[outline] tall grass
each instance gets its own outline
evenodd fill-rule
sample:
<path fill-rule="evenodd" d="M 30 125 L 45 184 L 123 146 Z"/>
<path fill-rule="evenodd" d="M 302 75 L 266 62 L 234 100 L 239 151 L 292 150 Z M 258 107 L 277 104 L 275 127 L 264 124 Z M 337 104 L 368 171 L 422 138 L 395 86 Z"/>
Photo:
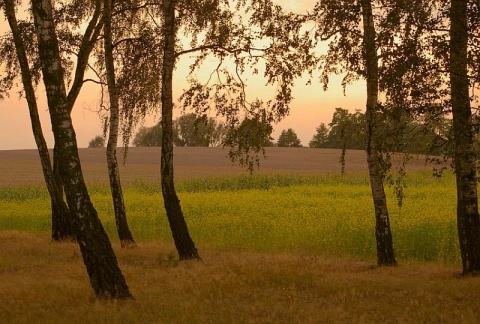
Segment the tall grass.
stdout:
<path fill-rule="evenodd" d="M 214 177 L 184 181 L 177 185 L 181 202 L 192 235 L 199 248 L 208 247 L 221 249 L 267 252 L 296 252 L 365 259 L 375 259 L 374 223 L 373 207 L 367 175 L 361 174 L 313 176 L 269 175 Z M 453 176 L 449 173 L 442 179 L 433 178 L 428 171 L 416 171 L 406 176 L 406 195 L 402 208 L 396 206 L 392 188 L 388 189 L 392 228 L 397 256 L 401 262 L 430 261 L 452 264 L 459 261 L 455 219 L 455 193 Z M 47 192 L 40 186 L 0 188 L 0 228 L 48 234 L 50 227 L 50 207 Z M 171 242 L 171 236 L 166 219 L 159 185 L 138 181 L 125 188 L 125 198 L 129 223 L 134 236 L 138 241 L 152 241 Z M 108 185 L 89 185 L 91 197 L 111 238 L 116 239 L 115 224 Z"/>

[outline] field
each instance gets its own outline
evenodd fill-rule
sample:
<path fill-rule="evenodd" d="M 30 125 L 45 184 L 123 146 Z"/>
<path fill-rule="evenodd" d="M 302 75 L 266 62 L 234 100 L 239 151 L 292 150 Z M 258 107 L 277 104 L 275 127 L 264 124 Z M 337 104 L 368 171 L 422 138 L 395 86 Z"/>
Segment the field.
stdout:
<path fill-rule="evenodd" d="M 92 199 L 113 242 L 120 263 L 136 301 L 113 303 L 95 301 L 76 245 L 72 243 L 52 243 L 49 238 L 49 205 L 35 151 L 0 151 L 0 271 L 1 275 L 0 320 L 14 322 L 169 323 L 307 323 L 330 322 L 478 322 L 480 315 L 478 305 L 480 283 L 477 277 L 461 278 L 456 234 L 454 177 L 448 173 L 441 179 L 433 178 L 421 158 L 412 162 L 407 179 L 405 202 L 401 209 L 396 205 L 392 187 L 388 189 L 395 247 L 400 266 L 392 268 L 375 267 L 375 252 L 373 208 L 369 191 L 364 152 L 347 152 L 347 175 L 340 177 L 339 150 L 289 149 L 270 148 L 260 170 L 252 176 L 227 160 L 223 149 L 176 148 L 177 187 L 189 228 L 202 257 L 201 261 L 179 262 L 176 258 L 158 188 L 159 152 L 155 149 L 132 149 L 122 170 L 129 223 L 139 246 L 133 249 L 121 249 L 116 238 L 102 150 L 87 149 L 80 152 Z"/>
<path fill-rule="evenodd" d="M 261 168 L 255 173 L 260 174 L 274 174 L 317 175 L 332 172 L 339 173 L 341 169 L 339 161 L 340 151 L 335 149 L 281 148 L 266 148 L 266 159 L 261 160 Z M 174 148 L 175 178 L 180 181 L 187 179 L 210 176 L 246 174 L 244 168 L 233 164 L 227 157 L 228 149 L 216 148 L 182 148 Z M 17 150 L 13 151 L 0 151 L 0 186 L 28 184 L 44 184 L 39 162 L 38 153 L 34 150 Z M 125 164 L 121 166 L 122 181 L 128 183 L 140 179 L 147 182 L 159 182 L 160 148 L 129 148 Z M 80 156 L 86 180 L 89 183 L 108 183 L 105 150 L 100 148 L 98 149 L 80 149 Z M 365 152 L 354 150 L 348 152 L 346 158 L 346 171 L 367 171 Z M 410 168 L 415 169 L 425 169 L 424 160 L 420 157 L 411 161 Z M 123 155 L 123 149 L 118 150 L 119 161 Z"/>

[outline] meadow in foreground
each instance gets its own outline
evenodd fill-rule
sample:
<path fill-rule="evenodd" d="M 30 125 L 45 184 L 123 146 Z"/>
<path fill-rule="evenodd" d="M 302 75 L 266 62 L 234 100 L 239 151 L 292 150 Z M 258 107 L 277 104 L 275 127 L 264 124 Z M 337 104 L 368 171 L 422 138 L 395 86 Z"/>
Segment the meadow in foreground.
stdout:
<path fill-rule="evenodd" d="M 120 249 L 116 236 L 108 187 L 101 185 L 90 186 L 94 202 L 114 244 L 120 265 L 135 297 L 135 301 L 110 303 L 94 300 L 76 243 L 51 243 L 48 197 L 41 187 L 32 186 L 0 189 L 0 271 L 1 275 L 0 319 L 10 322 L 147 323 L 198 323 L 203 322 L 236 323 L 401 322 L 455 322 L 476 323 L 480 317 L 478 305 L 480 282 L 476 277 L 461 277 L 456 237 L 454 180 L 451 174 L 442 179 L 432 179 L 427 171 L 409 174 L 404 205 L 400 210 L 395 204 L 394 197 L 390 195 L 392 224 L 396 249 L 400 266 L 393 268 L 379 268 L 375 266 L 374 226 L 371 199 L 366 175 L 298 177 L 281 175 L 196 179 L 179 184 L 180 197 L 190 229 L 202 256 L 202 261 L 179 262 L 174 252 L 157 185 L 139 182 L 126 187 L 126 200 L 130 225 L 139 246 L 133 249 Z"/>
<path fill-rule="evenodd" d="M 172 245 L 152 242 L 140 242 L 136 249 L 122 249 L 115 243 L 114 248 L 135 300 L 115 303 L 95 300 L 76 243 L 53 243 L 44 235 L 39 236 L 16 231 L 2 231 L 0 235 L 0 277 L 0 318 L 3 323 L 477 323 L 480 316 L 478 302 L 480 295 L 480 281 L 475 277 L 459 277 L 460 269 L 429 264 L 403 265 L 393 268 L 377 268 L 373 262 L 332 258 L 300 253 L 265 253 L 242 251 L 228 251 L 201 247 L 202 260 L 179 262 L 169 256 Z"/>

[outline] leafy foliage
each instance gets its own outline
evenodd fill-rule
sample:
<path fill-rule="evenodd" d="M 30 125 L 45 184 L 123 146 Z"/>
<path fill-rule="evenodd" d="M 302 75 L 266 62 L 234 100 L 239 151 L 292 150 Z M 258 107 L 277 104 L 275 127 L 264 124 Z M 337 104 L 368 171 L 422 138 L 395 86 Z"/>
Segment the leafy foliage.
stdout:
<path fill-rule="evenodd" d="M 293 84 L 296 78 L 302 76 L 305 71 L 312 72 L 317 61 L 316 56 L 311 53 L 313 49 L 309 31 L 304 29 L 305 17 L 284 11 L 281 7 L 268 0 L 260 1 L 239 1 L 227 4 L 220 0 L 215 12 L 220 19 L 210 22 L 211 16 L 201 21 L 205 26 L 210 26 L 203 40 L 203 46 L 198 46 L 200 37 L 194 37 L 190 47 L 200 49 L 197 59 L 191 67 L 191 86 L 181 97 L 182 106 L 187 109 L 193 107 L 200 115 L 210 110 L 225 118 L 228 128 L 232 130 L 232 134 L 239 131 L 244 120 L 258 120 L 264 123 L 271 124 L 279 121 L 289 113 Z M 263 149 L 256 145 L 250 146 L 251 140 L 244 141 L 242 136 L 229 136 L 228 143 L 232 148 L 229 154 L 233 161 L 238 161 L 249 169 L 259 163 L 259 156 L 263 153 Z M 273 98 L 256 98 L 251 101 L 247 99 L 247 85 L 245 80 L 252 75 L 258 75 L 262 70 L 267 86 L 272 87 L 274 94 Z M 217 60 L 218 64 L 216 68 L 205 81 L 200 79 L 195 72 L 206 58 Z M 179 53 L 186 53 L 192 50 L 185 49 Z"/>
<path fill-rule="evenodd" d="M 265 154 L 264 148 L 268 146 L 273 146 L 271 135 L 273 128 L 267 121 L 257 118 L 251 119 L 244 119 L 240 125 L 229 129 L 223 145 L 231 147 L 229 154 L 232 161 L 239 161 L 241 165 L 246 165 L 248 170 L 252 172 L 255 166 L 259 167 L 260 153 Z"/>

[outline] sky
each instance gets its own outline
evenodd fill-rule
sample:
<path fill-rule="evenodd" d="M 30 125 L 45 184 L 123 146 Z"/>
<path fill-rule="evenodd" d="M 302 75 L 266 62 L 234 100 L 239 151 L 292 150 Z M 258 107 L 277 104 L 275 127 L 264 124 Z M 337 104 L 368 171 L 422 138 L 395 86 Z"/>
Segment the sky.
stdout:
<path fill-rule="evenodd" d="M 308 145 L 320 123 L 329 123 L 336 107 L 340 107 L 352 111 L 356 109 L 364 110 L 366 97 L 366 85 L 362 80 L 347 87 L 346 96 L 341 85 L 341 77 L 331 77 L 328 91 L 324 92 L 318 78 L 314 77 L 311 85 L 305 85 L 307 79 L 301 79 L 297 81 L 293 90 L 294 99 L 291 105 L 291 112 L 284 120 L 274 126 L 272 137 L 276 140 L 283 129 L 292 128 L 297 134 L 304 146 Z M 25 100 L 18 97 L 17 91 L 11 91 L 10 97 L 0 102 L 0 150 L 32 149 L 36 148 L 31 128 L 27 104 Z M 89 141 L 97 135 L 102 134 L 102 126 L 98 112 L 99 90 L 94 84 L 88 83 L 83 87 L 72 112 L 72 117 L 79 147 L 87 147 Z M 44 134 L 49 147 L 53 147 L 53 139 L 44 90 L 40 86 L 37 92 L 37 98 Z M 177 69 L 174 74 L 174 97 L 178 97 L 186 86 L 185 80 L 188 62 L 180 60 L 177 65 Z M 265 85 L 265 80 L 253 78 L 247 82 L 248 99 L 252 100 L 257 96 L 267 100 L 270 98 L 263 95 L 269 92 Z M 303 12 L 312 8 L 315 0 L 300 0 L 294 1 L 276 0 L 288 10 Z M 160 115 L 148 116 L 144 126 L 152 126 L 158 122 Z M 0 31 L 6 30 L 7 26 L 3 16 L 0 16 Z M 174 113 L 174 118 L 180 116 L 181 112 L 178 108 Z"/>

